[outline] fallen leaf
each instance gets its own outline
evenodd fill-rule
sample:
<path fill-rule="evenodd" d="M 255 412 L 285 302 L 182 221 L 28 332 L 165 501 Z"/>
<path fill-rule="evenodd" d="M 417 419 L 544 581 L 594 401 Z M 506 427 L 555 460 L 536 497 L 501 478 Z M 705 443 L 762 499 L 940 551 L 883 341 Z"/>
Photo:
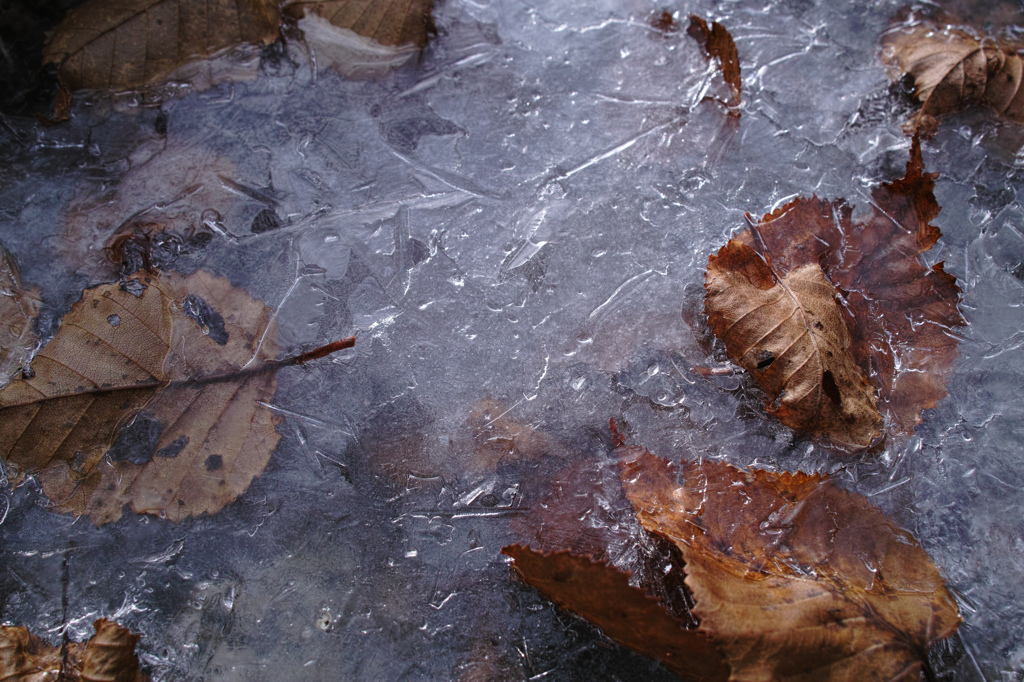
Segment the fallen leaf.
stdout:
<path fill-rule="evenodd" d="M 416 54 L 427 44 L 430 33 L 434 30 L 432 19 L 433 0 L 296 0 L 285 4 L 283 13 L 296 19 L 306 41 L 316 51 L 318 66 L 333 68 L 349 78 L 366 78 L 381 77 Z"/>
<path fill-rule="evenodd" d="M 630 575 L 607 564 L 566 552 L 544 554 L 520 545 L 504 547 L 502 552 L 513 559 L 513 566 L 525 581 L 560 606 L 588 620 L 620 644 L 658 660 L 670 670 L 695 682 L 728 680 L 728 670 L 709 638 L 697 630 L 689 629 L 644 591 L 629 584 Z"/>
<path fill-rule="evenodd" d="M 27 367 L 37 342 L 32 323 L 38 312 L 39 300 L 35 294 L 24 290 L 21 283 L 19 270 L 13 256 L 0 245 L 0 388 L 7 384 L 10 379 Z"/>
<path fill-rule="evenodd" d="M 920 260 L 942 234 L 930 222 L 940 210 L 933 195 L 935 174 L 924 173 L 919 141 L 915 138 L 904 178 L 880 185 L 872 194 L 871 212 L 855 220 L 846 201 L 798 198 L 755 222 L 748 217 L 751 226 L 708 260 L 705 307 L 713 332 L 725 342 L 729 357 L 746 369 L 769 397 L 768 410 L 787 425 L 851 450 L 869 446 L 884 432 L 909 435 L 921 421 L 921 410 L 933 407 L 945 394 L 945 380 L 957 355 L 957 339 L 951 331 L 965 323 L 957 307 L 961 293 L 953 276 L 944 272 L 941 262 L 930 268 Z"/>
<path fill-rule="evenodd" d="M 724 463 L 708 461 L 685 465 L 681 481 L 677 467 L 637 447 L 622 446 L 618 449 L 624 489 L 645 529 L 672 542 L 679 549 L 701 631 L 709 635 L 731 669 L 730 680 L 917 680 L 932 643 L 953 634 L 959 622 L 955 603 L 926 552 L 908 532 L 902 530 L 862 496 L 843 491 L 824 476 L 741 470 Z"/>
<path fill-rule="evenodd" d="M 990 38 L 980 39 L 965 30 L 950 27 L 942 28 L 927 21 L 907 26 L 902 24 L 887 31 L 882 38 L 882 58 L 898 78 L 908 73 L 914 80 L 915 96 L 922 106 L 908 126 L 913 129 L 923 125 L 927 130 L 934 126 L 933 117 L 974 105 L 989 106 L 1009 121 L 1024 122 L 1024 93 L 1021 89 L 1024 60 L 1018 53 L 1019 45 L 1000 42 Z"/>
<path fill-rule="evenodd" d="M 213 514 L 237 497 L 264 468 L 280 436 L 274 431 L 277 420 L 265 406 L 276 390 L 275 369 L 309 359 L 313 353 L 281 361 L 273 360 L 275 328 L 264 304 L 221 279 L 201 271 L 187 277 L 173 273 L 149 274 L 88 290 L 65 317 L 57 334 L 36 356 L 31 366 L 35 374 L 11 382 L 0 394 L 0 455 L 15 472 L 14 483 L 36 474 L 57 511 L 88 515 L 96 525 L 119 519 L 126 502 L 135 512 L 157 514 L 175 521 L 202 513 Z"/>
<path fill-rule="evenodd" d="M 139 636 L 107 619 L 98 619 L 93 623 L 97 633 L 85 644 L 72 642 L 67 647 L 67 668 L 60 647 L 53 647 L 40 637 L 30 634 L 26 627 L 0 627 L 0 680 L 7 682 L 44 682 L 50 680 L 60 680 L 66 682 L 144 682 L 149 678 L 139 671 L 139 662 L 135 650 Z"/>
<path fill-rule="evenodd" d="M 271 43 L 278 37 L 280 17 L 276 2 L 268 0 L 90 0 L 68 12 L 43 50 L 44 64 L 58 64 L 60 80 L 72 89 L 132 89 L 167 78 L 179 68 L 198 58 L 204 58 L 244 43 Z"/>
<path fill-rule="evenodd" d="M 705 20 L 692 14 L 689 18 L 688 34 L 701 44 L 708 58 L 717 60 L 721 69 L 723 77 L 730 91 L 730 95 L 725 102 L 732 115 L 739 116 L 739 108 L 741 101 L 742 80 L 738 52 L 734 41 L 730 33 L 719 22 L 713 22 L 710 28 Z"/>

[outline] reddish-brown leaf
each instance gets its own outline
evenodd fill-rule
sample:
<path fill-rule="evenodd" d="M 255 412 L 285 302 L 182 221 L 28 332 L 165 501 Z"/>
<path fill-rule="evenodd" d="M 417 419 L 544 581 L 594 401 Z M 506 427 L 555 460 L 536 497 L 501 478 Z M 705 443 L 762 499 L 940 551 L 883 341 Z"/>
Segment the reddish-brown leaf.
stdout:
<path fill-rule="evenodd" d="M 713 22 L 710 28 L 705 20 L 695 15 L 691 15 L 689 19 L 688 34 L 701 44 L 709 59 L 716 59 L 720 66 L 723 77 L 730 90 L 730 96 L 725 103 L 735 115 L 739 115 L 738 109 L 740 105 L 742 84 L 739 58 L 735 43 L 730 33 L 719 22 Z"/>
<path fill-rule="evenodd" d="M 718 461 L 687 465 L 680 481 L 678 468 L 636 446 L 619 449 L 623 486 L 644 528 L 676 544 L 685 563 L 686 582 L 696 601 L 693 612 L 731 668 L 730 680 L 817 680 L 821 681 L 916 680 L 932 643 L 953 633 L 959 622 L 956 607 L 931 559 L 910 534 L 902 530 L 863 497 L 838 489 L 825 476 L 741 470 Z"/>
<path fill-rule="evenodd" d="M 929 222 L 940 211 L 933 194 L 935 174 L 924 173 L 919 141 L 915 138 L 904 178 L 880 185 L 872 194 L 871 211 L 855 220 L 847 202 L 800 198 L 763 217 L 708 260 L 705 307 L 713 331 L 724 340 L 730 357 L 745 368 L 779 406 L 768 408 L 786 424 L 852 450 L 870 445 L 881 432 L 879 416 L 868 409 L 875 399 L 888 433 L 908 435 L 921 420 L 921 410 L 933 407 L 945 394 L 945 379 L 957 354 L 957 339 L 952 330 L 965 323 L 957 307 L 961 291 L 940 263 L 928 268 L 920 257 L 936 243 L 941 232 Z"/>

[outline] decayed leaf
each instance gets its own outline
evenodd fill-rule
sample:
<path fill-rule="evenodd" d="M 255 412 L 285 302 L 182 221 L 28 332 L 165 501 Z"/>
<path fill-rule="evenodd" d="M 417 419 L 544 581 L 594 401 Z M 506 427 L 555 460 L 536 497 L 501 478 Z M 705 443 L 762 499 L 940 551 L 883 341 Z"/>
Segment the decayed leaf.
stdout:
<path fill-rule="evenodd" d="M 730 33 L 719 22 L 713 22 L 710 28 L 705 20 L 695 15 L 690 15 L 687 33 L 701 44 L 708 58 L 717 60 L 721 68 L 723 77 L 730 90 L 730 96 L 726 102 L 732 113 L 737 116 L 741 100 L 741 91 L 742 85 L 740 65 L 736 45 Z"/>
<path fill-rule="evenodd" d="M 974 104 L 990 106 L 1003 117 L 1016 122 L 1024 122 L 1024 93 L 1021 89 L 1024 61 L 1017 51 L 1020 46 L 1001 43 L 991 39 L 980 40 L 966 31 L 953 28 L 942 29 L 924 21 L 912 26 L 899 26 L 888 31 L 883 37 L 883 61 L 899 75 L 908 74 L 914 78 L 916 98 L 923 104 L 910 127 L 925 123 L 932 126 L 930 118 Z"/>
<path fill-rule="evenodd" d="M 217 511 L 237 497 L 264 468 L 279 437 L 275 430 L 276 419 L 263 404 L 272 398 L 276 385 L 274 371 L 284 364 L 314 359 L 315 353 L 284 361 L 273 361 L 275 331 L 264 305 L 222 279 L 201 271 L 192 275 L 152 274 L 89 290 L 67 315 L 54 339 L 38 353 L 32 364 L 33 377 L 17 379 L 0 392 L 0 454 L 15 472 L 15 484 L 35 473 L 58 511 L 89 515 L 96 525 L 120 518 L 122 505 L 129 503 L 136 512 L 157 514 L 174 520 Z"/>
<path fill-rule="evenodd" d="M 392 68 L 404 63 L 426 45 L 433 26 L 431 15 L 434 0 L 296 0 L 286 3 L 284 13 L 296 19 L 306 41 L 316 52 L 318 64 L 322 67 L 331 67 L 350 78 L 369 78 L 383 76 Z"/>
<path fill-rule="evenodd" d="M 705 307 L 713 332 L 724 340 L 730 357 L 748 371 L 776 405 L 768 409 L 784 423 L 845 448 L 868 447 L 882 432 L 882 414 L 886 417 L 885 429 L 892 433 L 912 433 L 923 409 L 933 407 L 945 394 L 945 379 L 957 354 L 957 340 L 950 330 L 965 323 L 957 307 L 960 291 L 953 277 L 943 271 L 941 262 L 929 269 L 919 257 L 935 244 L 941 232 L 928 222 L 940 211 L 933 194 L 934 174 L 924 173 L 919 143 L 915 138 L 904 179 L 880 185 L 872 194 L 872 212 L 854 222 L 850 206 L 843 201 L 798 198 L 752 225 L 708 260 Z"/>
<path fill-rule="evenodd" d="M 675 543 L 685 563 L 686 582 L 696 601 L 693 612 L 731 668 L 730 680 L 818 680 L 822 681 L 917 680 L 931 644 L 954 633 L 959 621 L 956 605 L 927 554 L 910 534 L 900 529 L 861 496 L 842 491 L 823 476 L 740 470 L 718 461 L 687 465 L 680 483 L 676 467 L 636 446 L 619 448 L 623 486 L 643 527 Z"/>
<path fill-rule="evenodd" d="M 165 78 L 186 63 L 244 43 L 271 43 L 278 37 L 280 17 L 276 2 L 269 0 L 92 0 L 69 11 L 44 49 L 44 63 L 59 63 L 60 80 L 72 88 L 131 89 Z"/>
<path fill-rule="evenodd" d="M 32 321 L 38 313 L 39 303 L 38 298 L 33 294 L 24 290 L 21 284 L 19 270 L 13 257 L 0 244 L 0 389 L 15 375 L 27 366 L 36 345 L 36 337 L 33 331 Z"/>
<path fill-rule="evenodd" d="M 629 584 L 629 575 L 607 564 L 565 552 L 544 554 L 519 545 L 512 545 L 501 550 L 514 560 L 513 566 L 525 581 L 556 603 L 588 620 L 617 642 L 660 661 L 669 669 L 695 682 L 728 680 L 728 670 L 709 638 L 701 632 L 689 629 L 646 593 Z"/>
<path fill-rule="evenodd" d="M 0 680 L 7 682 L 46 682 L 52 680 L 92 682 L 144 682 L 149 678 L 139 671 L 139 662 L 135 650 L 139 637 L 111 620 L 99 619 L 94 624 L 97 633 L 85 644 L 72 642 L 67 648 L 67 669 L 60 647 L 52 647 L 44 640 L 32 634 L 24 627 L 0 627 Z"/>

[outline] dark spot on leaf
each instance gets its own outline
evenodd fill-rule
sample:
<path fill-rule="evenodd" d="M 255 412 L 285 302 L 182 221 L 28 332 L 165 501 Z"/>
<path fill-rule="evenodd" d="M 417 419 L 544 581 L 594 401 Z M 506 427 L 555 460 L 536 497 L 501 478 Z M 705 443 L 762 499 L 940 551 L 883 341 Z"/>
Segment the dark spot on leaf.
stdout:
<path fill-rule="evenodd" d="M 229 336 L 225 328 L 224 319 L 221 314 L 214 310 L 199 296 L 192 294 L 184 300 L 183 310 L 187 316 L 196 321 L 203 333 L 220 345 L 226 345 Z"/>
<path fill-rule="evenodd" d="M 210 455 L 206 460 L 204 465 L 206 470 L 212 472 L 220 469 L 223 465 L 223 461 L 221 455 Z"/>
<path fill-rule="evenodd" d="M 143 413 L 136 416 L 117 436 L 113 444 L 107 452 L 109 459 L 115 462 L 127 461 L 137 465 L 144 465 L 151 460 L 164 426 L 157 419 L 150 415 Z"/>
<path fill-rule="evenodd" d="M 166 112 L 160 110 L 154 122 L 154 129 L 157 134 L 163 136 L 167 135 L 167 128 L 168 118 Z"/>
<path fill-rule="evenodd" d="M 156 452 L 156 456 L 168 458 L 176 457 L 185 447 L 189 442 L 189 437 L 183 435 L 168 445 Z"/>
<path fill-rule="evenodd" d="M 822 379 L 822 387 L 825 393 L 837 408 L 841 403 L 841 396 L 833 375 L 831 371 L 826 370 L 823 374 Z"/>
<path fill-rule="evenodd" d="M 280 219 L 272 209 L 266 208 L 258 213 L 253 220 L 251 226 L 251 232 L 254 234 L 260 234 L 274 230 L 281 227 L 282 223 Z"/>
<path fill-rule="evenodd" d="M 27 380 L 35 377 L 35 372 L 31 366 L 24 366 L 22 369 L 22 377 Z"/>
<path fill-rule="evenodd" d="M 775 356 L 769 351 L 762 349 L 758 357 L 757 369 L 760 371 L 767 369 L 775 360 Z"/>

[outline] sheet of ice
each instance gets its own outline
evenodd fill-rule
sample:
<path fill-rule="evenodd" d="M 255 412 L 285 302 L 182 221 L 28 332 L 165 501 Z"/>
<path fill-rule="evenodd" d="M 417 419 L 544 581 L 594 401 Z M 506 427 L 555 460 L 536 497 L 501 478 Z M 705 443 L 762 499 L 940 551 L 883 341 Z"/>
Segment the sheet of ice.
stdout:
<path fill-rule="evenodd" d="M 865 201 L 872 185 L 901 175 L 910 145 L 899 128 L 905 110 L 877 59 L 877 39 L 901 2 L 691 2 L 668 10 L 720 20 L 736 39 L 744 72 L 743 113 L 736 123 L 712 100 L 716 74 L 684 31 L 665 34 L 649 24 L 664 7 L 644 0 L 580 2 L 443 2 L 434 12 L 440 33 L 423 54 L 379 82 L 347 81 L 331 72 L 312 73 L 309 52 L 298 42 L 266 53 L 258 78 L 168 99 L 157 109 L 129 96 L 78 98 L 71 122 L 51 129 L 15 119 L 0 125 L 0 238 L 47 304 L 40 328 L 49 332 L 84 287 L 115 276 L 102 250 L 110 234 L 138 223 L 164 225 L 183 238 L 174 267 L 220 272 L 276 309 L 285 350 L 306 349 L 355 332 L 357 347 L 309 366 L 282 370 L 273 406 L 283 437 L 268 469 L 238 501 L 216 516 L 178 524 L 132 515 L 102 530 L 49 512 L 37 487 L 1 488 L 0 618 L 57 638 L 64 626 L 81 638 L 100 614 L 118 619 L 143 635 L 143 658 L 156 680 L 671 679 L 658 665 L 619 649 L 512 579 L 499 550 L 567 454 L 606 458 L 608 417 L 625 418 L 637 443 L 673 458 L 723 457 L 737 464 L 828 470 L 884 508 L 920 538 L 958 597 L 965 623 L 932 661 L 941 680 L 1018 680 L 1024 672 L 1024 478 L 1021 470 L 1024 368 L 1024 214 L 1015 127 L 982 113 L 951 117 L 925 149 L 926 169 L 939 172 L 942 239 L 934 254 L 965 288 L 961 354 L 946 397 L 911 438 L 870 459 L 839 463 L 763 415 L 757 392 L 738 374 L 702 377 L 693 368 L 715 366 L 699 314 L 706 257 L 745 221 L 801 194 Z M 502 459 L 487 441 L 487 427 L 504 418 L 542 434 L 544 447 Z"/>

